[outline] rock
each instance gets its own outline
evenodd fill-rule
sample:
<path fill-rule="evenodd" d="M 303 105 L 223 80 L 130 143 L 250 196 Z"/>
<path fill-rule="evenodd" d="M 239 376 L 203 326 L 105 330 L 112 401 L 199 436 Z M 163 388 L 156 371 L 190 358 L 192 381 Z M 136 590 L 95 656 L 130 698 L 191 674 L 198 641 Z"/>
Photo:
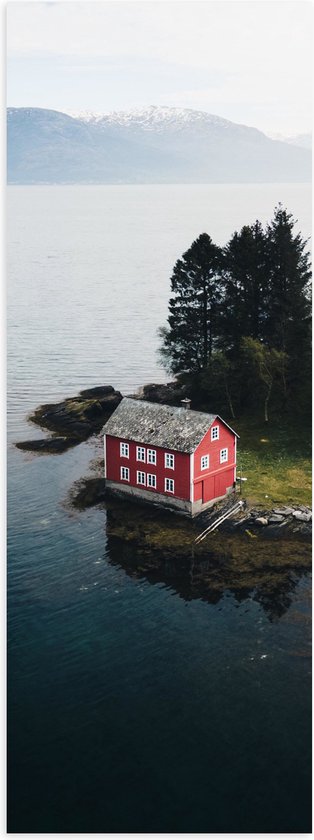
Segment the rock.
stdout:
<path fill-rule="evenodd" d="M 298 510 L 293 512 L 293 518 L 297 520 L 303 522 L 310 522 L 312 518 L 312 514 L 310 512 L 308 513 Z"/>
<path fill-rule="evenodd" d="M 83 510 L 103 502 L 106 496 L 106 482 L 104 478 L 86 478 L 75 484 L 71 494 L 71 505 L 76 508 Z"/>
<path fill-rule="evenodd" d="M 291 515 L 294 513 L 294 509 L 290 507 L 284 507 L 281 509 L 275 509 L 274 508 L 273 513 L 277 515 L 281 515 L 286 516 Z"/>
<path fill-rule="evenodd" d="M 17 448 L 23 451 L 34 452 L 41 452 L 44 454 L 53 454 L 62 453 L 71 447 L 77 444 L 77 438 L 53 437 L 52 438 L 31 440 L 27 441 L 21 441 L 16 443 Z"/>
<path fill-rule="evenodd" d="M 79 392 L 80 396 L 86 399 L 95 399 L 99 400 L 105 397 L 111 396 L 114 394 L 120 392 L 115 392 L 114 386 L 97 386 L 97 387 L 86 389 Z"/>
<path fill-rule="evenodd" d="M 123 395 L 111 386 L 100 386 L 100 387 L 84 390 L 77 396 L 66 399 L 56 404 L 46 404 L 39 406 L 29 418 L 32 422 L 49 431 L 55 433 L 54 437 L 50 440 L 24 442 L 17 444 L 18 448 L 32 451 L 61 452 L 74 445 L 86 440 L 92 435 L 100 432 L 104 424 L 121 401 Z"/>
<path fill-rule="evenodd" d="M 265 526 L 268 525 L 268 519 L 265 517 L 258 517 L 255 521 L 255 523 L 261 526 Z"/>
<path fill-rule="evenodd" d="M 269 518 L 268 520 L 268 524 L 277 524 L 284 521 L 284 516 L 276 514 L 272 514 Z"/>
<path fill-rule="evenodd" d="M 144 386 L 142 390 L 141 399 L 157 403 L 175 405 L 180 406 L 180 402 L 186 395 L 185 387 L 178 385 L 178 382 L 171 382 L 166 384 L 149 384 Z"/>

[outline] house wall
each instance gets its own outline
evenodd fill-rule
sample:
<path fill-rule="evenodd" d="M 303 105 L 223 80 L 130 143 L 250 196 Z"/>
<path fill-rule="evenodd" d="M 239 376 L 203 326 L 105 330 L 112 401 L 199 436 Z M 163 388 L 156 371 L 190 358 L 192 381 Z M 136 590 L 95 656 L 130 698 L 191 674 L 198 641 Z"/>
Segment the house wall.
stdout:
<path fill-rule="evenodd" d="M 140 491 L 150 494 L 163 494 L 170 499 L 175 498 L 190 500 L 190 454 L 176 452 L 170 449 L 165 449 L 151 445 L 149 447 L 140 441 L 132 441 L 107 435 L 105 435 L 105 449 L 106 477 L 108 481 L 118 482 L 122 485 L 135 487 Z M 136 460 L 136 446 L 145 446 L 146 451 L 149 448 L 156 450 L 156 465 Z M 136 479 L 137 470 L 157 475 L 157 485 L 156 489 L 147 486 L 138 485 Z M 164 452 L 174 454 L 175 469 L 167 469 L 164 465 Z M 175 494 L 165 491 L 165 477 L 173 479 L 175 483 Z M 130 481 L 124 481 L 120 479 L 120 466 L 128 467 L 130 471 Z M 129 458 L 120 457 L 120 443 L 129 443 Z"/>
<path fill-rule="evenodd" d="M 153 497 L 151 491 L 144 488 L 140 490 L 139 488 L 124 482 L 115 482 L 106 479 L 106 491 L 122 498 L 132 501 L 151 504 L 152 502 L 160 507 L 176 511 L 188 516 L 193 516 L 193 504 L 188 500 L 180 499 L 172 495 L 161 494 L 157 491 L 153 491 Z"/>
<path fill-rule="evenodd" d="M 194 502 L 202 502 L 205 504 L 212 499 L 223 497 L 227 491 L 233 484 L 235 480 L 236 454 L 236 437 L 218 418 L 211 426 L 219 426 L 219 440 L 211 441 L 211 428 L 206 434 L 195 451 L 194 456 Z M 201 470 L 201 457 L 209 454 L 209 467 L 205 470 Z M 220 464 L 220 451 L 225 448 L 228 448 L 228 461 Z"/>
<path fill-rule="evenodd" d="M 113 494 L 132 501 L 151 504 L 153 502 L 159 506 L 176 511 L 187 516 L 196 517 L 205 510 L 211 508 L 216 502 L 225 498 L 226 494 L 225 491 L 222 496 L 216 498 L 203 504 L 201 500 L 193 503 L 190 501 L 177 498 L 173 496 L 169 497 L 163 494 L 154 491 L 153 497 L 151 491 L 141 490 L 125 482 L 116 482 L 106 479 L 106 491 Z"/>

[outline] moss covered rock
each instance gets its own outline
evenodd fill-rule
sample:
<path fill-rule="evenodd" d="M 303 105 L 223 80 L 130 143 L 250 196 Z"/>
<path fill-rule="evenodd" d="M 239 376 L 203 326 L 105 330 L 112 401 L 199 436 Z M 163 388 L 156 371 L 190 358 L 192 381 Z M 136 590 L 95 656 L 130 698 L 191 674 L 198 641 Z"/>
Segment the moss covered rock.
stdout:
<path fill-rule="evenodd" d="M 78 396 L 68 398 L 56 404 L 44 404 L 40 406 L 30 415 L 29 420 L 42 428 L 52 432 L 54 436 L 45 440 L 36 441 L 32 440 L 20 442 L 16 444 L 19 449 L 36 452 L 51 452 L 56 453 L 61 452 L 87 439 L 93 434 L 99 433 L 105 423 L 122 399 L 122 394 L 111 386 L 103 386 L 81 391 Z"/>

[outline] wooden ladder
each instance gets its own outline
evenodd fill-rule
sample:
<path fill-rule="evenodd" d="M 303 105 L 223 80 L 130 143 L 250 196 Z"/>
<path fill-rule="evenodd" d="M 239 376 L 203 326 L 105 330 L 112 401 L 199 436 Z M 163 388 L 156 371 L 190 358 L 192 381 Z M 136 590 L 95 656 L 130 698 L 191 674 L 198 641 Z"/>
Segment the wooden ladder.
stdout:
<path fill-rule="evenodd" d="M 222 514 L 212 523 L 200 534 L 195 538 L 195 544 L 199 543 L 205 539 L 207 535 L 213 531 L 224 521 L 230 516 L 234 513 L 243 508 L 244 502 L 241 500 L 234 505 Z"/>

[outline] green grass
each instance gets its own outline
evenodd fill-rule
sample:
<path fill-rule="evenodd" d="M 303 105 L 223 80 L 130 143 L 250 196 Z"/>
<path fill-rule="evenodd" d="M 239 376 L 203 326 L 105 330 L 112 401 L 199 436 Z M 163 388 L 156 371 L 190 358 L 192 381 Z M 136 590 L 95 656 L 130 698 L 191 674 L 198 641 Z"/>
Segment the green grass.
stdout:
<path fill-rule="evenodd" d="M 312 474 L 311 459 L 311 438 L 308 430 L 304 431 L 301 424 L 282 426 L 267 425 L 251 420 L 240 419 L 229 423 L 241 435 L 238 443 L 237 474 L 240 475 L 240 468 L 242 464 L 242 475 L 248 480 L 242 484 L 242 495 L 253 505 L 261 505 L 266 508 L 271 508 L 275 504 L 300 504 L 311 505 L 311 478 Z"/>

